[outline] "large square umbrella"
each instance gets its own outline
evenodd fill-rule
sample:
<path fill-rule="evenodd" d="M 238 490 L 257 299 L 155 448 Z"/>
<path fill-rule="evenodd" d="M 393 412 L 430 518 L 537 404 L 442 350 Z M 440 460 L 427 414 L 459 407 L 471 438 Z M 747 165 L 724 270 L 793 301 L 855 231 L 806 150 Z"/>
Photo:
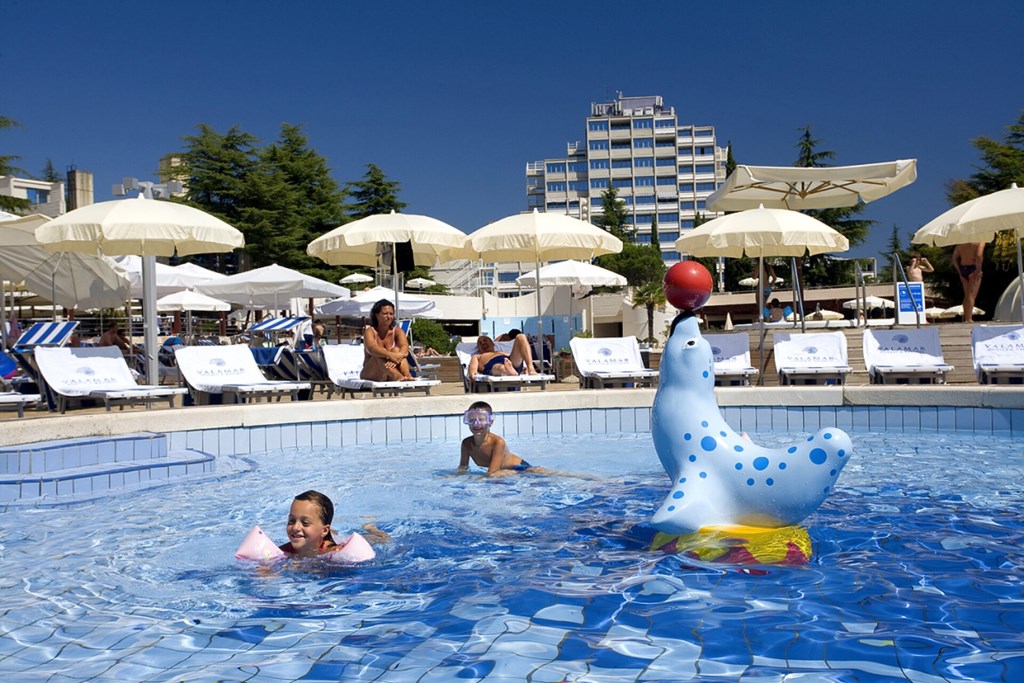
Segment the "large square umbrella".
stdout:
<path fill-rule="evenodd" d="M 490 262 L 534 262 L 538 271 L 542 262 L 569 259 L 581 259 L 588 260 L 601 255 L 621 252 L 623 243 L 609 232 L 589 223 L 564 214 L 538 212 L 535 208 L 534 212 L 512 215 L 489 224 L 468 235 L 466 246 L 467 253 Z M 543 337 L 540 292 L 539 285 L 536 292 L 537 302 L 538 334 L 538 359 L 542 359 Z"/>
<path fill-rule="evenodd" d="M 707 208 L 713 211 L 737 211 L 759 207 L 787 209 L 819 209 L 852 206 L 880 198 L 916 181 L 916 159 L 869 164 L 834 167 L 779 167 L 738 165 L 722 186 L 707 198 Z"/>
<path fill-rule="evenodd" d="M 149 199 L 140 194 L 139 198 L 101 202 L 76 209 L 42 226 L 37 232 L 37 239 L 52 251 L 71 251 L 83 253 L 101 253 L 108 256 L 133 254 L 143 256 L 143 291 L 144 335 L 147 383 L 158 384 L 155 257 L 232 251 L 245 245 L 242 233 L 225 222 L 196 208 L 174 202 Z"/>
<path fill-rule="evenodd" d="M 231 305 L 227 302 L 217 299 L 195 291 L 186 289 L 175 292 L 162 297 L 156 301 L 158 311 L 179 313 L 195 311 L 224 312 L 231 310 Z M 192 315 L 187 315 L 186 320 L 186 335 L 192 337 Z"/>
<path fill-rule="evenodd" d="M 619 274 L 588 262 L 573 260 L 565 260 L 542 267 L 519 276 L 515 281 L 521 286 L 538 288 L 542 285 L 580 287 L 588 291 L 593 287 L 625 287 L 628 283 L 626 278 Z M 572 303 L 572 296 L 575 292 L 570 292 L 570 308 L 569 313 L 571 334 L 571 322 L 573 318 Z"/>
<path fill-rule="evenodd" d="M 1024 264 L 1021 253 L 1021 239 L 1024 232 L 1024 189 L 1013 183 L 1010 188 L 970 200 L 948 210 L 919 229 L 912 239 L 913 243 L 947 246 L 965 243 L 988 242 L 993 240 L 998 231 L 1013 230 L 1017 254 L 1018 280 L 1024 288 Z M 1024 297 L 1021 301 L 1021 313 L 1024 320 Z"/>

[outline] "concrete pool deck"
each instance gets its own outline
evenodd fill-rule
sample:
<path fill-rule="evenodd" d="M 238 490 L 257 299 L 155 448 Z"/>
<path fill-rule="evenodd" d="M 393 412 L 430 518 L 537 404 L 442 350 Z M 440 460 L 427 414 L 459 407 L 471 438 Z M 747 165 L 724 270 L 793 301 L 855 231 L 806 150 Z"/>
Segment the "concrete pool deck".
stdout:
<path fill-rule="evenodd" d="M 21 420 L 11 413 L 0 419 L 0 447 L 80 437 L 114 436 L 146 432 L 169 433 L 299 423 L 310 423 L 461 414 L 473 400 L 486 400 L 499 413 L 558 411 L 619 408 L 648 408 L 653 404 L 655 389 L 581 390 L 571 385 L 553 385 L 549 390 L 476 394 L 448 393 L 444 395 L 325 400 L 216 406 L 182 407 L 147 410 L 139 408 L 108 412 L 98 409 L 77 410 L 64 414 L 33 412 Z M 840 407 L 844 406 L 901 407 L 938 407 L 967 410 L 978 408 L 1001 410 L 1024 410 L 1024 390 L 1021 386 L 937 385 L 855 386 L 724 387 L 715 390 L 720 407 Z"/>

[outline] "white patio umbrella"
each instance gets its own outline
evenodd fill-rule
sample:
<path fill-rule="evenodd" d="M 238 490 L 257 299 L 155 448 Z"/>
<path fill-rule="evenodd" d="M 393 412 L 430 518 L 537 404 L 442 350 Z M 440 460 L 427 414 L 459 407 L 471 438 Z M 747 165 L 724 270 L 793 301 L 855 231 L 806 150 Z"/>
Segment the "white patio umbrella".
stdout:
<path fill-rule="evenodd" d="M 354 272 L 340 279 L 339 283 L 345 285 L 350 284 L 363 284 L 375 281 L 373 277 L 362 273 Z"/>
<path fill-rule="evenodd" d="M 714 211 L 737 211 L 759 207 L 786 209 L 819 209 L 851 206 L 878 199 L 916 181 L 916 159 L 908 159 L 880 163 L 835 167 L 779 167 L 740 165 L 731 173 L 722 186 L 707 198 L 707 209 Z"/>
<path fill-rule="evenodd" d="M 491 223 L 470 234 L 466 242 L 466 251 L 478 258 L 494 262 L 534 262 L 539 272 L 541 262 L 569 259 L 590 259 L 601 255 L 621 252 L 622 244 L 620 240 L 601 228 L 564 214 L 538 212 L 535 208 L 533 212 L 510 216 Z M 538 354 L 542 353 L 543 333 L 539 286 L 537 296 L 538 340 Z"/>
<path fill-rule="evenodd" d="M 396 295 L 394 289 L 383 287 L 375 287 L 371 289 L 359 292 L 350 298 L 340 298 L 321 304 L 315 308 L 316 313 L 322 315 L 335 315 L 345 317 L 364 317 L 369 315 L 374 304 L 383 298 L 395 303 Z M 396 311 L 396 318 L 433 317 L 436 305 L 434 301 L 417 295 L 403 295 Z"/>
<path fill-rule="evenodd" d="M 758 257 L 758 273 L 764 273 L 764 258 L 780 256 L 798 257 L 803 255 L 846 251 L 850 247 L 847 238 L 829 226 L 805 214 L 790 210 L 759 207 L 721 216 L 697 227 L 676 240 L 675 245 L 678 251 L 696 256 Z M 765 331 L 763 316 L 759 315 L 761 364 L 761 373 L 759 382 L 763 382 L 763 346 Z M 762 311 L 765 307 L 763 287 L 759 287 L 757 311 Z"/>
<path fill-rule="evenodd" d="M 0 276 L 14 283 L 23 282 L 25 287 L 51 303 L 70 309 L 104 308 L 122 306 L 128 298 L 129 281 L 127 277 L 118 272 L 112 260 L 92 254 L 48 251 L 36 238 L 36 229 L 52 220 L 44 215 L 31 215 L 0 222 Z"/>
<path fill-rule="evenodd" d="M 1021 252 L 1021 239 L 1024 234 L 1024 189 L 1013 183 L 1011 188 L 973 199 L 950 209 L 920 228 L 911 239 L 913 243 L 947 246 L 964 243 L 985 242 L 993 241 L 997 232 L 1014 230 L 1018 270 L 1018 280 L 1024 288 L 1024 264 Z M 1021 300 L 1021 314 L 1024 319 L 1024 300 Z"/>
<path fill-rule="evenodd" d="M 831 321 L 844 320 L 844 315 L 838 312 L 826 309 L 820 309 L 806 315 L 806 320 Z M 799 316 L 795 312 L 785 316 L 785 321 L 793 321 Z"/>
<path fill-rule="evenodd" d="M 945 314 L 952 317 L 962 317 L 964 313 L 964 308 L 962 304 L 960 304 L 944 309 Z M 973 315 L 985 315 L 987 312 L 977 307 L 973 307 Z"/>
<path fill-rule="evenodd" d="M 956 314 L 950 312 L 943 308 L 937 307 L 929 307 L 924 309 L 926 317 L 935 319 L 954 318 Z"/>
<path fill-rule="evenodd" d="M 101 202 L 73 210 L 39 228 L 36 238 L 50 250 L 86 253 L 101 253 L 108 256 L 133 254 L 143 256 L 143 287 L 144 339 L 146 358 L 147 382 L 156 385 L 159 381 L 157 363 L 157 324 L 155 274 L 155 257 L 232 251 L 245 245 L 242 233 L 223 221 L 198 209 L 176 202 L 147 199 L 140 194 L 139 198 Z"/>
<path fill-rule="evenodd" d="M 163 312 L 219 311 L 229 311 L 231 307 L 230 303 L 194 291 L 185 289 L 165 296 L 157 300 L 157 310 Z M 186 319 L 186 334 L 192 336 L 192 316 L 188 315 Z"/>
<path fill-rule="evenodd" d="M 753 277 L 747 277 L 738 281 L 739 286 L 752 287 L 756 287 L 758 284 L 758 279 Z M 774 279 L 773 284 L 777 285 L 784 284 L 784 279 L 780 277 L 776 276 Z"/>
<path fill-rule="evenodd" d="M 516 281 L 520 286 L 531 287 L 538 287 L 538 280 L 541 285 L 580 287 L 587 291 L 596 286 L 621 287 L 628 285 L 626 278 L 617 273 L 600 267 L 590 263 L 573 260 L 567 260 L 548 265 L 536 270 L 521 275 Z M 570 306 L 569 317 L 572 322 L 572 298 L 570 295 Z"/>
<path fill-rule="evenodd" d="M 895 305 L 892 300 L 879 297 L 873 295 L 864 297 L 863 299 L 859 298 L 846 301 L 842 303 L 842 307 L 849 310 L 860 310 L 861 308 L 874 309 L 894 309 Z"/>
<path fill-rule="evenodd" d="M 372 215 L 338 227 L 312 241 L 307 247 L 307 253 L 318 258 L 331 265 L 353 265 L 376 266 L 383 253 L 391 252 L 392 287 L 397 287 L 397 244 L 409 243 L 416 266 L 430 266 L 439 263 L 466 257 L 463 252 L 466 239 L 465 233 L 442 221 L 428 216 L 392 212 Z M 396 305 L 399 297 L 395 296 Z"/>
<path fill-rule="evenodd" d="M 405 283 L 406 287 L 412 287 L 418 289 L 424 289 L 436 285 L 436 282 L 427 278 L 414 278 L 409 280 Z"/>
<path fill-rule="evenodd" d="M 349 297 L 350 289 L 305 274 L 295 270 L 274 264 L 229 276 L 197 286 L 196 291 L 232 303 L 252 308 L 280 308 L 281 301 L 294 298 L 320 298 Z"/>

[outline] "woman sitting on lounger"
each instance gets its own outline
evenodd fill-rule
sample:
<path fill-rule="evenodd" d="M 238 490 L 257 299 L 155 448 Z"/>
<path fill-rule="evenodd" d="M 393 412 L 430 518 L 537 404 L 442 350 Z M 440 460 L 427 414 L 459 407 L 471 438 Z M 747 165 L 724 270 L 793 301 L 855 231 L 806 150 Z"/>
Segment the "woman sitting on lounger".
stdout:
<path fill-rule="evenodd" d="M 533 357 L 529 342 L 525 334 L 520 333 L 514 336 L 512 350 L 507 354 L 495 350 L 494 340 L 486 336 L 479 337 L 477 341 L 477 353 L 472 355 L 469 366 L 469 376 L 471 380 L 478 374 L 483 374 L 495 376 L 512 376 L 524 374 L 534 375 L 538 374 L 533 364 Z"/>
<path fill-rule="evenodd" d="M 413 381 L 407 359 L 409 348 L 408 340 L 402 329 L 395 322 L 395 313 L 394 304 L 385 298 L 375 303 L 371 310 L 370 323 L 364 330 L 364 363 L 360 378 L 378 382 L 395 381 Z"/>

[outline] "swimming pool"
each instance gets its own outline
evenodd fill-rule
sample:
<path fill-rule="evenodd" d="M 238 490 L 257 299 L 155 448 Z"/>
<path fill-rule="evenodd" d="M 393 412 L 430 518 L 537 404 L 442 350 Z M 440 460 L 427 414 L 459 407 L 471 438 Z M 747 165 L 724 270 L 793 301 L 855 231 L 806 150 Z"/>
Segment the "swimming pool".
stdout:
<path fill-rule="evenodd" d="M 517 451 L 537 465 L 587 477 L 518 476 L 498 481 L 451 475 L 457 462 L 457 432 L 428 442 L 294 447 L 248 455 L 258 466 L 247 473 L 52 508 L 9 508 L 0 519 L 0 672 L 34 679 L 79 680 L 264 680 L 487 681 L 780 680 L 786 672 L 820 680 L 1019 680 L 1024 668 L 1024 589 L 1021 579 L 1024 461 L 1011 435 L 855 431 L 855 454 L 824 506 L 807 521 L 816 554 L 806 567 L 767 567 L 764 575 L 648 551 L 647 521 L 668 487 L 643 424 L 603 434 L 529 435 L 508 415 L 501 429 Z M 286 568 L 270 576 L 233 560 L 233 550 L 254 522 L 280 541 L 290 497 L 307 488 L 320 488 L 334 498 L 340 530 L 373 519 L 395 538 L 370 565 L 329 570 Z M 774 431 L 753 438 L 770 446 L 786 442 L 793 435 Z"/>

